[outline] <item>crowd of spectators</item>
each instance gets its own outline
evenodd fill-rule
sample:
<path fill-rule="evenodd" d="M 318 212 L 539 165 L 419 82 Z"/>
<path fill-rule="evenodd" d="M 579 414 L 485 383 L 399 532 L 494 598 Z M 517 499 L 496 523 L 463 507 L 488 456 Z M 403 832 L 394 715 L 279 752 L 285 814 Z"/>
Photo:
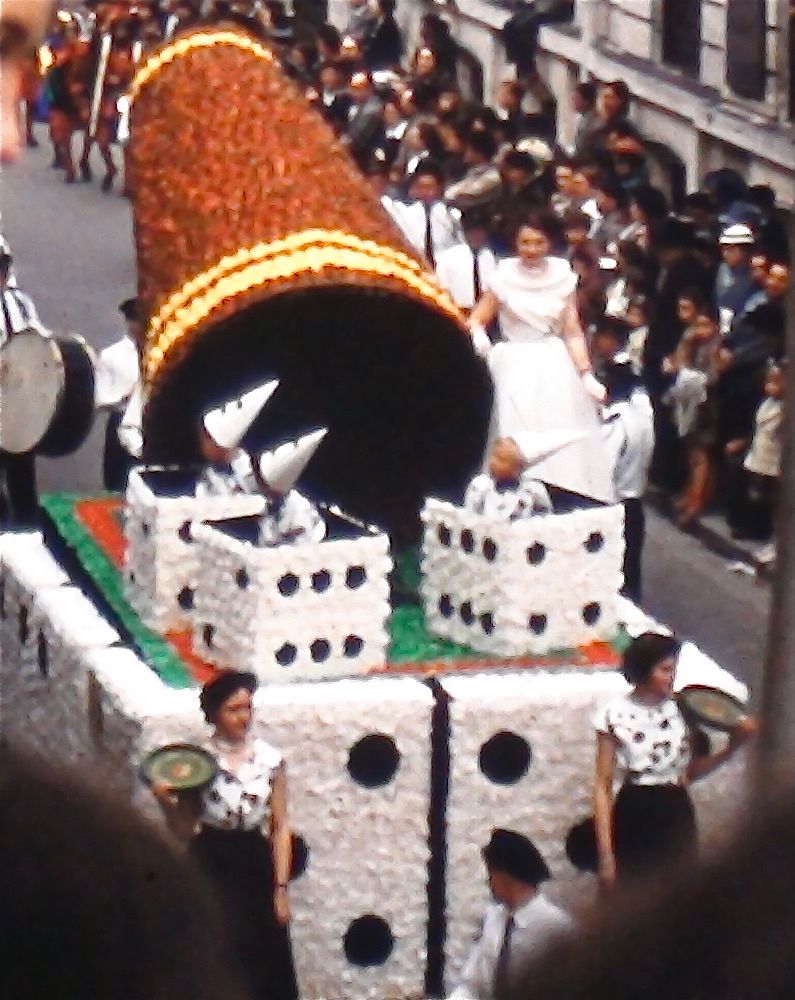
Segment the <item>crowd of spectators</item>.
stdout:
<path fill-rule="evenodd" d="M 547 212 L 557 221 L 557 253 L 568 258 L 579 277 L 578 307 L 597 367 L 618 353 L 628 352 L 651 397 L 655 412 L 656 449 L 650 478 L 685 527 L 709 509 L 721 509 L 735 537 L 769 541 L 781 459 L 779 435 L 783 392 L 785 300 L 791 277 L 787 234 L 776 213 L 776 193 L 766 185 L 749 186 L 738 172 L 721 168 L 704 177 L 699 190 L 687 193 L 672 155 L 643 134 L 632 120 L 632 96 L 623 81 L 582 81 L 573 94 L 576 134 L 568 147 L 556 141 L 556 103 L 533 64 L 499 83 L 493 107 L 483 102 L 483 78 L 472 55 L 457 43 L 444 19 L 432 12 L 421 19 L 416 47 L 410 49 L 394 17 L 394 0 L 349 0 L 349 21 L 341 32 L 325 23 L 310 38 L 284 43 L 284 57 L 291 73 L 349 149 L 416 250 L 423 254 L 464 308 L 471 308 L 479 288 L 461 281 L 466 255 L 451 267 L 451 248 L 468 246 L 483 268 L 513 251 L 513 233 L 528 213 Z"/>

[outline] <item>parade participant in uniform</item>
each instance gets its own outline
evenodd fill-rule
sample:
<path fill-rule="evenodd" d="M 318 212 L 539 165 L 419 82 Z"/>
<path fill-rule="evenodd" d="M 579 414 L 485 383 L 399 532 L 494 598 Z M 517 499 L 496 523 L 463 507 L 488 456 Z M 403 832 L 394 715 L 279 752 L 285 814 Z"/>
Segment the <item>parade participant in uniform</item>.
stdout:
<path fill-rule="evenodd" d="M 94 38 L 93 57 L 92 115 L 84 132 L 83 147 L 80 163 L 81 178 L 89 182 L 92 178 L 89 160 L 92 145 L 96 142 L 106 169 L 101 189 L 106 193 L 111 190 L 117 171 L 113 158 L 111 146 L 116 138 L 119 119 L 118 102 L 126 91 L 134 75 L 133 38 L 133 27 L 131 19 L 122 17 L 122 10 L 110 9 L 99 24 Z M 109 45 L 106 64 L 103 58 L 103 47 Z M 94 122 L 93 104 L 97 101 L 98 105 Z"/>
<path fill-rule="evenodd" d="M 65 170 L 65 183 L 74 183 L 76 176 L 71 147 L 73 133 L 86 124 L 90 114 L 90 95 L 88 78 L 89 42 L 82 40 L 78 37 L 76 24 L 72 20 L 64 25 L 64 42 L 54 53 L 54 61 L 47 78 L 47 90 L 49 97 L 49 125 L 51 141 L 54 149 L 54 165 Z"/>
<path fill-rule="evenodd" d="M 687 790 L 688 783 L 712 772 L 757 732 L 754 718 L 744 717 L 732 728 L 726 748 L 701 756 L 693 756 L 693 740 L 673 694 L 680 643 L 674 636 L 646 633 L 633 640 L 623 655 L 622 672 L 633 690 L 599 709 L 594 719 L 597 749 L 594 797 L 594 813 L 599 877 L 604 887 L 659 872 L 676 863 L 694 862 L 697 851 L 697 832 L 693 805 Z M 614 799 L 614 779 L 619 770 L 624 776 L 620 791 Z"/>
<path fill-rule="evenodd" d="M 239 446 L 241 441 L 266 403 L 278 386 L 278 381 L 272 380 L 260 385 L 218 407 L 212 409 L 205 413 L 198 429 L 199 448 L 206 465 L 196 489 L 196 496 L 206 496 L 256 492 L 257 485 L 250 456 Z"/>
<path fill-rule="evenodd" d="M 581 439 L 583 435 L 579 433 L 553 433 L 543 434 L 524 433 L 515 438 L 498 438 L 492 445 L 488 459 L 488 471 L 475 477 L 468 486 L 463 505 L 472 511 L 498 519 L 511 521 L 553 511 L 549 490 L 537 476 L 533 468 L 536 463 Z"/>
<path fill-rule="evenodd" d="M 247 982 L 252 1000 L 297 1000 L 298 995 L 288 930 L 290 915 L 288 892 L 291 862 L 291 839 L 287 814 L 287 781 L 282 753 L 252 732 L 252 697 L 258 686 L 254 674 L 231 671 L 220 672 L 203 686 L 200 698 L 201 708 L 213 732 L 207 747 L 218 762 L 218 774 L 199 799 L 190 852 L 214 885 L 218 902 L 225 912 L 230 941 L 239 969 Z M 167 784 L 158 781 L 152 788 L 174 828 L 180 824 L 180 802 Z"/>
<path fill-rule="evenodd" d="M 266 508 L 260 523 L 259 544 L 266 546 L 273 546 L 289 542 L 320 542 L 325 537 L 326 526 L 316 507 L 305 497 L 293 487 L 313 456 L 328 431 L 324 428 L 303 436 L 296 441 L 287 443 L 272 451 L 264 453 L 259 459 L 257 479 L 258 485 L 266 500 Z"/>
<path fill-rule="evenodd" d="M 36 484 L 35 461 L 33 454 L 29 453 L 16 454 L 0 451 L 0 473 L 5 497 L 0 497 L 0 522 L 20 526 L 30 525 L 36 521 L 38 502 Z M 12 258 L 9 253 L 0 250 L 0 348 L 15 334 L 31 327 L 41 328 L 33 301 L 17 288 L 8 288 L 8 279 L 11 272 Z"/>
<path fill-rule="evenodd" d="M 0 250 L 0 348 L 12 335 L 26 329 L 39 326 L 38 314 L 31 298 L 16 287 L 16 281 L 11 281 L 13 261 L 12 255 L 4 250 Z"/>
<path fill-rule="evenodd" d="M 137 299 L 127 299 L 120 304 L 119 310 L 125 321 L 126 333 L 120 338 L 100 353 L 95 379 L 95 402 L 98 409 L 107 408 L 110 412 L 106 427 L 103 461 L 103 482 L 106 490 L 123 490 L 126 484 L 127 474 L 134 463 L 133 458 L 122 445 L 119 439 L 119 429 L 124 412 L 140 380 L 140 362 L 144 345 L 144 325 L 140 316 L 140 307 Z"/>
<path fill-rule="evenodd" d="M 541 854 L 528 838 L 513 830 L 495 829 L 482 853 L 494 902 L 487 908 L 481 934 L 464 966 L 460 984 L 451 995 L 450 1000 L 505 1000 L 514 995 L 518 977 L 527 963 L 573 931 L 573 921 L 565 911 L 545 898 L 540 889 L 541 884 L 550 878 L 550 872 Z"/>

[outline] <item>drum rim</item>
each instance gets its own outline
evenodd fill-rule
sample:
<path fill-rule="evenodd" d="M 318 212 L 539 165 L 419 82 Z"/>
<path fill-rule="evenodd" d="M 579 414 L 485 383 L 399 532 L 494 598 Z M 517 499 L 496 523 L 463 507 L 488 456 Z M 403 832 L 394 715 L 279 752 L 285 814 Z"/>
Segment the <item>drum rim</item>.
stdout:
<path fill-rule="evenodd" d="M 12 350 L 14 342 L 21 342 L 21 338 L 25 338 L 32 335 L 46 344 L 53 359 L 55 368 L 60 376 L 58 389 L 55 396 L 55 404 L 50 420 L 58 408 L 63 397 L 65 385 L 65 364 L 55 335 L 34 326 L 29 326 L 11 335 L 2 347 L 1 351 Z M 2 422 L 0 418 L 0 449 L 5 451 L 9 454 L 25 454 L 34 452 L 49 430 L 49 424 L 34 442 L 27 447 L 16 450 L 8 447 L 2 440 Z M 2 414 L 2 402 L 0 398 L 0 414 Z"/>

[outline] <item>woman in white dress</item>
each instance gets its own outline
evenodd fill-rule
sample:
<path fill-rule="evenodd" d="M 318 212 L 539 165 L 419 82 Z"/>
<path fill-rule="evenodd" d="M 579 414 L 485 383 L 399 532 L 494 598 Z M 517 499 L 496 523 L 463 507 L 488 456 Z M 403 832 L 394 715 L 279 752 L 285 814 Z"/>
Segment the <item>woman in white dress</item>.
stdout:
<path fill-rule="evenodd" d="M 490 440 L 528 432 L 582 432 L 577 440 L 533 466 L 534 477 L 547 483 L 604 502 L 613 502 L 612 468 L 601 439 L 599 405 L 605 399 L 605 389 L 594 376 L 575 301 L 577 278 L 566 260 L 550 256 L 550 236 L 546 223 L 535 219 L 520 226 L 516 241 L 517 256 L 500 261 L 488 282 L 488 288 L 470 316 L 469 324 L 475 349 L 487 358 L 495 388 Z M 499 316 L 503 339 L 492 347 L 484 328 Z"/>

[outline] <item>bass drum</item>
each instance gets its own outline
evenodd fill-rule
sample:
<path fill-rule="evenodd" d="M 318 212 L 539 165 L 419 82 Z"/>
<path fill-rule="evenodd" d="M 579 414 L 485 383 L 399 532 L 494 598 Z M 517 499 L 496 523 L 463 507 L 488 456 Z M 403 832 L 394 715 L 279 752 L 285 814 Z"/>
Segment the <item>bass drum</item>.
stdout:
<path fill-rule="evenodd" d="M 0 449 L 17 454 L 30 452 L 49 457 L 61 457 L 72 453 L 84 442 L 93 424 L 95 354 L 82 337 L 49 336 L 33 328 L 13 335 L 0 350 Z"/>

